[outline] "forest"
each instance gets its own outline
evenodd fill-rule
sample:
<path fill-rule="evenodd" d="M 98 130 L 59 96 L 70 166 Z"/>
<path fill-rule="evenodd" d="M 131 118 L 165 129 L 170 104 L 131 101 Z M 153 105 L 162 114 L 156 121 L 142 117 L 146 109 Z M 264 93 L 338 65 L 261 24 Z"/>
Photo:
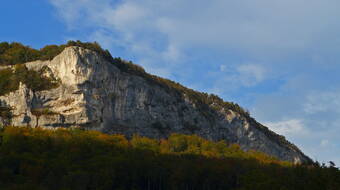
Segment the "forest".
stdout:
<path fill-rule="evenodd" d="M 228 143 L 224 141 L 216 142 L 209 141 L 194 135 L 173 134 L 166 139 L 157 140 L 135 135 L 130 139 L 118 134 L 110 135 L 95 131 L 89 131 L 78 129 L 66 129 L 58 128 L 51 129 L 20 127 L 3 127 L 0 133 L 0 189 L 23 190 L 31 189 L 40 190 L 78 190 L 109 190 L 113 189 L 126 190 L 231 190 L 262 190 L 271 189 L 286 190 L 290 189 L 305 190 L 336 190 L 340 189 L 340 170 L 333 164 L 327 165 L 316 163 L 309 165 L 297 165 L 287 162 L 283 162 L 262 153 L 254 151 L 242 151 L 238 145 Z"/>

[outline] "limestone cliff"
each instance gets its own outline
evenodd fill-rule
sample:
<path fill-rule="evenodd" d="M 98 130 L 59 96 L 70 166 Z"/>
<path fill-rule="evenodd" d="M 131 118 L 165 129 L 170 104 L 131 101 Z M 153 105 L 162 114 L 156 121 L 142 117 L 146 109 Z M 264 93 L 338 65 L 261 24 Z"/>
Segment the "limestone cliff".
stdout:
<path fill-rule="evenodd" d="M 159 138 L 165 137 L 171 133 L 196 134 L 211 140 L 226 140 L 232 143 L 238 143 L 243 150 L 255 149 L 288 161 L 299 162 L 307 162 L 311 160 L 306 156 L 295 146 L 257 122 L 252 118 L 236 110 L 219 107 L 213 104 L 198 104 L 194 99 L 184 92 L 174 88 L 167 87 L 158 82 L 131 72 L 126 72 L 94 51 L 78 47 L 68 47 L 51 61 L 35 61 L 24 64 L 29 70 L 44 71 L 44 75 L 56 78 L 61 83 L 58 87 L 50 90 L 40 91 L 33 91 L 21 83 L 18 90 L 0 97 L 0 103 L 12 108 L 12 119 L 6 123 L 16 126 L 68 127 L 75 126 L 88 128 L 109 133 L 122 133 L 127 135 L 138 134 L 145 136 Z M 5 123 L 5 119 L 0 117 L 0 122 Z"/>

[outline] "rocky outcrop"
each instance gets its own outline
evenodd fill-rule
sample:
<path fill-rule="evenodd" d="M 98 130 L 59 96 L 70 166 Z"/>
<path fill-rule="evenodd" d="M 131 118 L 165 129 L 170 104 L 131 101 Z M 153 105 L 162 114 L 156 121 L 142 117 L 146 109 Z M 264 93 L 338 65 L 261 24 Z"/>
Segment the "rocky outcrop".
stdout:
<path fill-rule="evenodd" d="M 152 82 L 146 78 L 123 71 L 93 51 L 78 47 L 68 47 L 51 61 L 40 61 L 30 62 L 25 64 L 28 69 L 38 71 L 45 67 L 43 75 L 56 77 L 60 82 L 59 87 L 50 90 L 34 92 L 21 83 L 18 90 L 0 97 L 0 102 L 12 108 L 12 117 L 10 124 L 15 126 L 72 127 L 82 127 L 102 131 L 108 133 L 122 133 L 129 136 L 136 133 L 145 136 L 159 138 L 165 137 L 171 133 L 196 134 L 211 140 L 226 140 L 232 143 L 238 143 L 245 150 L 254 149 L 278 157 L 279 159 L 301 163 L 311 161 L 298 148 L 281 137 L 273 133 L 250 117 L 246 117 L 236 111 L 223 109 L 213 109 L 211 105 L 206 105 L 204 110 L 200 109 L 187 95 L 170 88 L 165 88 Z"/>

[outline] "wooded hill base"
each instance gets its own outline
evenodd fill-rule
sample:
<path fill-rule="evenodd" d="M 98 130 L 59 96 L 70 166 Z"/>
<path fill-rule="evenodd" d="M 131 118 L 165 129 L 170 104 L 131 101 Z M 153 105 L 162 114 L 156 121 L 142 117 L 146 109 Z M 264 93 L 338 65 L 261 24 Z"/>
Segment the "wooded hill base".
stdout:
<path fill-rule="evenodd" d="M 240 190 L 264 190 L 268 189 L 286 190 L 291 189 L 302 190 L 306 189 L 311 190 L 340 190 L 340 171 L 333 166 L 327 167 L 316 164 L 312 165 L 295 165 L 287 162 L 283 162 L 259 152 L 252 151 L 244 152 L 236 145 L 229 145 L 225 142 L 211 142 L 194 135 L 190 136 L 174 134 L 167 139 L 157 140 L 136 136 L 129 140 L 121 135 L 109 135 L 93 131 L 85 131 L 77 129 L 56 129 L 52 130 L 37 128 L 4 127 L 0 133 L 0 189 L 22 190 L 26 189 L 45 190 L 86 190 L 109 190 L 113 189 L 126 190 L 225 190 L 231 189 Z"/>
<path fill-rule="evenodd" d="M 143 68 L 135 64 L 130 61 L 126 61 L 118 57 L 112 57 L 109 51 L 104 49 L 96 42 L 92 43 L 77 41 L 69 41 L 65 44 L 61 45 L 48 45 L 40 49 L 35 49 L 16 42 L 11 43 L 5 42 L 0 43 L 0 65 L 5 67 L 17 65 L 17 66 L 11 69 L 7 69 L 0 71 L 0 96 L 5 95 L 18 89 L 19 83 L 21 82 L 27 85 L 28 88 L 34 91 L 47 90 L 50 88 L 55 88 L 59 85 L 58 81 L 52 78 L 47 78 L 41 75 L 41 71 L 37 72 L 24 69 L 24 66 L 18 66 L 30 61 L 43 60 L 51 60 L 62 52 L 66 48 L 72 46 L 76 46 L 88 49 L 93 51 L 104 58 L 107 62 L 111 63 L 117 67 L 123 72 L 139 76 L 151 83 L 159 86 L 169 91 L 180 95 L 190 99 L 195 105 L 200 112 L 208 118 L 213 118 L 214 116 L 211 111 L 212 110 L 219 112 L 221 110 L 231 110 L 245 117 L 251 123 L 268 136 L 272 140 L 291 147 L 298 150 L 296 146 L 287 141 L 284 136 L 278 135 L 259 123 L 253 118 L 250 115 L 248 111 L 237 104 L 237 103 L 225 101 L 216 95 L 196 91 L 186 87 L 176 82 L 147 73 Z M 16 72 L 16 70 L 20 70 L 25 72 Z"/>

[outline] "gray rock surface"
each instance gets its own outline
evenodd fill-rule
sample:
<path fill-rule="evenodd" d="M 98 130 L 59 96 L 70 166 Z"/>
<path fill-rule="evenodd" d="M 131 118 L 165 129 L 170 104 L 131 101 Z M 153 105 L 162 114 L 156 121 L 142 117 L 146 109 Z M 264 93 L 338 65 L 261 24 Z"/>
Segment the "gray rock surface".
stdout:
<path fill-rule="evenodd" d="M 129 136 L 136 133 L 145 136 L 159 138 L 165 137 L 172 133 L 195 134 L 211 140 L 226 140 L 232 143 L 238 143 L 245 150 L 254 149 L 277 157 L 282 160 L 292 161 L 298 163 L 311 161 L 297 147 L 267 129 L 253 119 L 245 117 L 233 110 L 215 110 L 208 106 L 209 117 L 203 113 L 197 107 L 185 94 L 180 94 L 174 90 L 170 90 L 155 84 L 142 77 L 124 72 L 93 51 L 78 47 L 68 47 L 51 61 L 40 61 L 30 62 L 25 64 L 28 69 L 39 70 L 46 66 L 44 75 L 52 76 L 60 80 L 61 84 L 58 88 L 45 91 L 34 92 L 21 83 L 18 90 L 0 97 L 0 102 L 13 108 L 11 124 L 15 126 L 72 127 L 82 127 L 102 131 L 106 133 L 122 133 Z M 38 115 L 34 110 L 42 110 L 47 108 L 50 113 Z"/>

